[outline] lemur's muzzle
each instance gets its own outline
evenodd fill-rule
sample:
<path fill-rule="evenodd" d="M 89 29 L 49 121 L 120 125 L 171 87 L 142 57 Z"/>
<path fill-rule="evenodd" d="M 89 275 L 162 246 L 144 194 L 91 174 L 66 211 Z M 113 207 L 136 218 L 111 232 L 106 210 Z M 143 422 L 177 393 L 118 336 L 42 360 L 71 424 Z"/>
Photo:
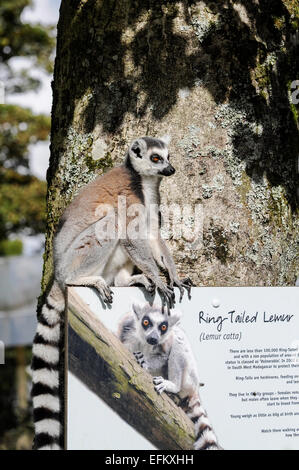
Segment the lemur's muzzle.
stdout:
<path fill-rule="evenodd" d="M 153 337 L 151 337 L 147 339 L 148 344 L 152 345 L 156 345 L 158 343 L 158 339 Z"/>
<path fill-rule="evenodd" d="M 156 345 L 158 344 L 159 336 L 157 333 L 158 332 L 153 331 L 147 338 L 146 340 L 148 344 L 152 345 Z"/>
<path fill-rule="evenodd" d="M 159 173 L 164 176 L 170 176 L 174 174 L 175 173 L 175 169 L 170 163 L 168 166 L 161 171 Z"/>

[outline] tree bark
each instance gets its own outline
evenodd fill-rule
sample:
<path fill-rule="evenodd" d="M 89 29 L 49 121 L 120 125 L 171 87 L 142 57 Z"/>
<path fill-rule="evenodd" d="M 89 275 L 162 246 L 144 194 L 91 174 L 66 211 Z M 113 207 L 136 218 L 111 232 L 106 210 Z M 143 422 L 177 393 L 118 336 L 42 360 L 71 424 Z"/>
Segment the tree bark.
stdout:
<path fill-rule="evenodd" d="M 114 334 L 109 331 L 80 298 L 72 288 L 68 288 L 68 326 L 69 330 L 68 349 L 69 370 L 74 374 L 97 395 L 101 398 L 128 423 L 160 450 L 185 450 L 192 449 L 194 438 L 194 426 L 181 408 L 177 407 L 171 399 L 164 393 L 161 397 L 154 389 L 152 377 L 140 367 L 130 352 L 125 348 Z"/>
<path fill-rule="evenodd" d="M 50 167 L 48 173 L 48 223 L 43 284 L 44 292 L 52 275 L 52 240 L 60 215 L 80 187 L 107 169 L 122 162 L 128 145 L 133 138 L 145 135 L 159 136 L 165 133 L 172 135 L 170 150 L 177 175 L 162 181 L 162 203 L 201 203 L 203 208 L 203 243 L 194 250 L 183 239 L 169 241 L 181 276 L 191 276 L 196 285 L 215 286 L 294 285 L 298 267 L 298 207 L 296 197 L 296 167 L 298 146 L 297 109 L 289 100 L 290 83 L 297 78 L 298 63 L 296 58 L 298 47 L 291 39 L 299 19 L 295 1 L 274 1 L 269 11 L 268 2 L 194 1 L 161 2 L 154 0 L 94 0 L 74 1 L 62 0 L 58 30 L 57 53 L 54 76 Z"/>

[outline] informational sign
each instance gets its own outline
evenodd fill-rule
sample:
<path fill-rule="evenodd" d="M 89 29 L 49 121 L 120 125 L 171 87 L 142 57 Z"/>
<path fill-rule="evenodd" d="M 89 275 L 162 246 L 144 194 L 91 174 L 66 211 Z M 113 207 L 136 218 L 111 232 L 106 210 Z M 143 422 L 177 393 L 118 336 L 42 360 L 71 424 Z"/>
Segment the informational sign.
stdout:
<path fill-rule="evenodd" d="M 177 302 L 174 310 L 178 310 L 182 313 L 180 325 L 185 332 L 194 355 L 201 384 L 199 392 L 202 402 L 222 449 L 299 449 L 299 289 L 290 288 L 193 288 L 191 300 L 185 295 L 181 303 Z M 68 391 L 68 449 L 155 449 L 152 445 L 121 419 L 73 375 L 69 372 Z M 105 308 L 94 291 L 84 288 L 77 288 L 76 292 L 106 327 L 116 333 L 120 317 L 131 310 L 133 302 L 148 303 L 142 290 L 137 288 L 115 288 L 112 309 Z M 154 305 L 161 305 L 160 297 L 156 295 Z M 105 418 L 105 427 L 98 425 Z"/>

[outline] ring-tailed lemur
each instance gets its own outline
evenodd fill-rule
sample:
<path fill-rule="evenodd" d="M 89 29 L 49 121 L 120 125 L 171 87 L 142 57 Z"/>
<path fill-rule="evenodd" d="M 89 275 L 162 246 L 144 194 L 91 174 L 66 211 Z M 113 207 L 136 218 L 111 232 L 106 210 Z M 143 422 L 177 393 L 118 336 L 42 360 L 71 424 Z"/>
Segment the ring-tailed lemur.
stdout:
<path fill-rule="evenodd" d="M 124 164 L 97 178 L 82 189 L 63 214 L 53 243 L 54 259 L 54 279 L 45 298 L 45 302 L 38 310 L 38 321 L 37 332 L 34 340 L 32 365 L 33 385 L 32 391 L 35 428 L 34 449 L 57 449 L 63 447 L 63 412 L 62 407 L 63 381 L 61 349 L 63 316 L 66 302 L 65 298 L 67 285 L 95 287 L 105 303 L 112 303 L 112 292 L 109 286 L 130 286 L 134 284 L 142 284 L 150 292 L 157 288 L 170 309 L 174 302 L 173 286 L 177 286 L 182 297 L 185 287 L 190 295 L 191 284 L 189 280 L 179 280 L 172 257 L 154 222 L 159 219 L 159 188 L 162 176 L 170 176 L 176 171 L 169 161 L 167 140 L 144 137 L 136 140 L 131 144 Z M 124 235 L 118 217 L 119 197 L 125 198 L 125 204 L 128 215 L 131 207 L 138 204 L 145 216 L 145 226 L 137 238 L 127 230 Z M 99 238 L 97 230 L 107 223 L 111 230 L 111 220 L 115 232 Z M 169 273 L 170 285 L 166 285 L 159 276 L 158 265 Z M 126 230 L 132 218 L 128 216 L 126 220 Z M 138 268 L 141 274 L 133 274 L 134 268 Z M 103 207 L 110 207 L 104 212 Z"/>
<path fill-rule="evenodd" d="M 195 435 L 194 450 L 220 450 L 217 440 L 206 413 L 201 404 L 199 393 L 199 379 L 195 360 L 190 345 L 184 332 L 178 325 L 181 316 L 179 312 L 173 311 L 170 316 L 165 316 L 161 308 L 147 304 L 143 305 L 133 304 L 132 312 L 123 316 L 119 322 L 117 335 L 122 343 L 133 353 L 138 363 L 152 375 L 155 390 L 160 394 L 164 391 L 178 395 L 181 400 L 181 406 L 195 424 Z"/>

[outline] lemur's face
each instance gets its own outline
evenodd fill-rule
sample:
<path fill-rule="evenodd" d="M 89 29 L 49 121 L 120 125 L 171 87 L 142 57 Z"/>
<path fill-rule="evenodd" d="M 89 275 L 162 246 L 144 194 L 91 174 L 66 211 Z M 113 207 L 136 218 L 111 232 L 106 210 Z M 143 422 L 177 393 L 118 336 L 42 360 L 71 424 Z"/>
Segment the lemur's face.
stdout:
<path fill-rule="evenodd" d="M 144 338 L 147 343 L 153 346 L 160 344 L 166 339 L 167 334 L 169 331 L 169 325 L 167 319 L 157 312 L 157 314 L 153 314 L 149 315 L 145 314 L 142 318 L 140 323 L 141 325 L 141 330 Z"/>
<path fill-rule="evenodd" d="M 145 343 L 153 346 L 157 346 L 161 344 L 166 340 L 169 335 L 174 324 L 178 322 L 179 318 L 178 314 L 174 312 L 169 316 L 162 313 L 160 308 L 147 305 L 146 304 L 143 308 L 139 306 L 133 305 L 134 311 L 137 317 L 137 323 L 139 331 L 139 337 L 143 339 Z"/>
<path fill-rule="evenodd" d="M 171 164 L 169 160 L 169 156 L 167 144 L 165 140 L 148 137 L 143 137 L 133 142 L 129 150 L 129 155 L 132 166 L 138 174 L 145 176 L 156 176 L 160 177 L 165 176 L 170 176 L 175 173 L 175 169 Z"/>

